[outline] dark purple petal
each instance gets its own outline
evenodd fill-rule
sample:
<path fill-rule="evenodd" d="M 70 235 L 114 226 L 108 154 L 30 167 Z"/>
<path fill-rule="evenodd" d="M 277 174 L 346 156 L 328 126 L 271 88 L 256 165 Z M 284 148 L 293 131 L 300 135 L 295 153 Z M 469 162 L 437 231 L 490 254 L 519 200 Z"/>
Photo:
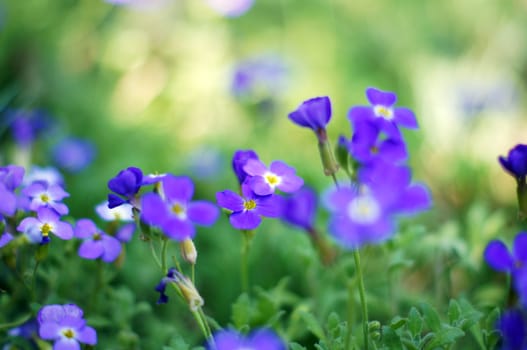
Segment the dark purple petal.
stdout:
<path fill-rule="evenodd" d="M 285 200 L 284 203 L 282 219 L 291 224 L 305 229 L 309 229 L 313 227 L 316 214 L 317 202 L 317 198 L 316 194 L 312 189 L 304 187 Z"/>
<path fill-rule="evenodd" d="M 258 197 L 254 199 L 256 203 L 256 208 L 252 211 L 262 216 L 269 217 L 280 217 L 282 213 L 283 207 L 283 200 L 281 196 L 275 195 L 268 195 L 270 196 Z"/>
<path fill-rule="evenodd" d="M 258 160 L 258 156 L 255 151 L 251 150 L 239 150 L 234 153 L 232 164 L 233 170 L 238 179 L 240 184 L 244 182 L 247 176 L 247 174 L 243 168 L 249 159 L 253 159 Z"/>
<path fill-rule="evenodd" d="M 86 259 L 95 259 L 100 258 L 104 251 L 104 248 L 103 244 L 101 240 L 94 240 L 88 239 L 83 242 L 80 246 L 78 252 L 79 256 Z"/>
<path fill-rule="evenodd" d="M 497 327 L 502 336 L 502 342 L 500 350 L 524 350 L 526 347 L 526 326 L 523 313 L 521 310 L 515 309 L 504 311 L 497 323 Z"/>
<path fill-rule="evenodd" d="M 162 224 L 161 227 L 166 236 L 177 241 L 183 241 L 184 239 L 191 238 L 195 235 L 195 228 L 191 222 L 187 220 L 180 220 L 175 218 L 171 218 Z"/>
<path fill-rule="evenodd" d="M 99 231 L 93 221 L 89 219 L 79 219 L 76 224 L 74 233 L 75 237 L 80 238 L 86 238 L 91 237 L 96 233 Z"/>
<path fill-rule="evenodd" d="M 224 190 L 226 191 L 217 192 L 216 195 L 217 202 L 220 207 L 230 210 L 234 212 L 238 212 L 244 210 L 244 201 L 242 197 L 236 193 L 230 190 Z"/>
<path fill-rule="evenodd" d="M 329 97 L 325 96 L 320 97 L 316 97 L 303 102 L 297 109 L 298 110 L 292 112 L 288 115 L 289 119 L 299 126 L 311 128 L 315 131 L 321 129 L 325 129 L 331 118 L 332 111 L 331 110 L 331 103 Z"/>
<path fill-rule="evenodd" d="M 400 140 L 387 139 L 381 143 L 378 148 L 378 156 L 380 156 L 384 159 L 391 162 L 396 162 L 403 161 L 407 159 L 408 155 L 405 143 Z"/>
<path fill-rule="evenodd" d="M 57 323 L 53 322 L 45 322 L 40 325 L 39 330 L 39 337 L 45 340 L 52 340 L 60 338 L 60 334 L 59 332 L 61 327 Z"/>
<path fill-rule="evenodd" d="M 386 120 L 385 118 L 377 117 L 374 121 L 375 125 L 382 131 L 387 134 L 389 138 L 396 139 L 401 139 L 402 135 L 400 131 L 394 121 L 390 120 Z"/>
<path fill-rule="evenodd" d="M 418 124 L 414 113 L 411 109 L 402 107 L 399 107 L 394 109 L 394 120 L 396 124 L 410 129 L 416 129 L 418 128 Z"/>
<path fill-rule="evenodd" d="M 370 106 L 355 106 L 350 109 L 350 110 L 348 114 L 348 118 L 354 127 L 358 124 L 366 122 L 373 121 L 375 117 L 373 110 Z"/>
<path fill-rule="evenodd" d="M 246 180 L 246 184 L 247 182 L 254 193 L 260 196 L 270 195 L 270 194 L 274 193 L 274 188 L 270 186 L 268 182 L 266 181 L 264 177 L 260 176 L 254 176 Z"/>
<path fill-rule="evenodd" d="M 527 174 L 527 145 L 519 144 L 510 150 L 507 158 L 500 156 L 499 160 L 502 166 L 512 175 L 516 177 L 525 177 Z"/>
<path fill-rule="evenodd" d="M 371 87 L 366 89 L 366 95 L 369 102 L 373 105 L 380 105 L 384 106 L 389 107 L 393 106 L 396 102 L 397 98 L 396 94 L 392 92 L 384 91 Z"/>
<path fill-rule="evenodd" d="M 141 209 L 141 219 L 145 222 L 149 224 L 156 225 L 160 225 L 167 220 L 169 216 L 169 212 L 166 203 L 162 200 L 160 196 L 154 193 L 148 193 L 142 196 Z"/>
<path fill-rule="evenodd" d="M 80 330 L 78 331 L 77 338 L 80 342 L 91 345 L 95 345 L 97 342 L 97 337 L 95 329 L 89 326 L 85 326 Z"/>
<path fill-rule="evenodd" d="M 168 202 L 178 202 L 184 204 L 191 200 L 194 192 L 194 185 L 192 181 L 189 177 L 183 176 L 177 177 L 168 173 L 162 180 L 163 188 L 166 197 Z"/>
<path fill-rule="evenodd" d="M 497 240 L 492 240 L 494 241 L 489 242 L 485 249 L 484 254 L 484 258 L 488 265 L 494 269 L 501 272 L 511 271 L 514 267 L 514 261 L 505 244 L 501 241 Z"/>
<path fill-rule="evenodd" d="M 121 245 L 119 241 L 115 238 L 111 236 L 104 234 L 101 239 L 103 247 L 104 247 L 104 251 L 101 257 L 102 260 L 107 263 L 112 262 L 119 257 L 121 250 Z"/>
<path fill-rule="evenodd" d="M 126 203 L 126 200 L 125 200 L 118 196 L 114 194 L 108 194 L 108 208 L 111 209 L 112 209 Z"/>
<path fill-rule="evenodd" d="M 232 226 L 237 229 L 244 230 L 249 230 L 257 228 L 260 224 L 262 219 L 258 214 L 253 211 L 244 211 L 242 212 L 235 212 L 230 215 L 229 220 Z"/>
<path fill-rule="evenodd" d="M 142 172 L 137 168 L 133 168 L 131 167 L 124 170 L 120 171 L 117 176 L 109 180 L 108 184 L 108 188 L 112 191 L 116 193 L 126 197 L 130 197 L 134 195 L 138 192 L 142 182 Z"/>
<path fill-rule="evenodd" d="M 209 202 L 203 201 L 195 201 L 188 204 L 187 211 L 188 218 L 194 223 L 199 225 L 208 226 L 212 225 L 217 219 L 219 215 L 219 211 L 217 207 Z"/>
<path fill-rule="evenodd" d="M 520 262 L 525 263 L 527 262 L 527 232 L 521 232 L 516 235 L 516 236 L 514 240 L 513 247 L 513 253 L 516 260 Z"/>

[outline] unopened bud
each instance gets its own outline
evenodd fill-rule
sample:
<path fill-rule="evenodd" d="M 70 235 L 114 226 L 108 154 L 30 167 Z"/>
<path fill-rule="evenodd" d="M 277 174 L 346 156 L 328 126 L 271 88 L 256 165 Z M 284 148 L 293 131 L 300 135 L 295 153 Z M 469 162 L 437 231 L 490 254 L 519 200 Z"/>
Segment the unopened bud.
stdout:
<path fill-rule="evenodd" d="M 330 176 L 334 174 L 338 171 L 339 167 L 335 159 L 335 157 L 331 148 L 329 142 L 326 137 L 323 138 L 319 137 L 318 147 L 322 163 L 324 169 L 324 173 L 326 176 Z M 324 134 L 325 136 L 325 129 Z"/>
<path fill-rule="evenodd" d="M 186 277 L 180 274 L 175 282 L 180 289 L 184 297 L 188 303 L 190 310 L 195 312 L 204 305 L 204 301 L 197 290 L 192 282 Z"/>
<path fill-rule="evenodd" d="M 193 265 L 196 263 L 197 257 L 197 251 L 193 242 L 190 238 L 188 238 L 181 242 L 180 243 L 181 254 L 184 260 Z"/>

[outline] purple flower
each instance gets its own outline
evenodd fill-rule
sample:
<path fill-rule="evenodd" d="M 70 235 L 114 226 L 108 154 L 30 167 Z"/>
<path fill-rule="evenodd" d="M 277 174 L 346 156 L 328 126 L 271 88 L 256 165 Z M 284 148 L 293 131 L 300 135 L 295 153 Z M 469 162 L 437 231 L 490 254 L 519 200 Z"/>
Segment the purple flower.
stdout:
<path fill-rule="evenodd" d="M 119 241 L 125 243 L 130 241 L 136 228 L 136 224 L 132 222 L 124 225 L 119 228 L 116 233 L 115 236 Z"/>
<path fill-rule="evenodd" d="M 331 118 L 331 103 L 329 97 L 325 96 L 321 97 L 317 97 L 304 101 L 295 111 L 291 112 L 288 116 L 294 123 L 300 126 L 309 128 L 313 130 L 318 134 L 320 130 L 325 130 L 326 126 L 329 122 Z"/>
<path fill-rule="evenodd" d="M 6 119 L 11 120 L 11 131 L 14 139 L 17 144 L 22 147 L 27 147 L 31 145 L 40 134 L 51 126 L 51 120 L 47 114 L 40 110 L 34 110 L 30 111 L 22 110 L 10 110 L 6 112 Z"/>
<path fill-rule="evenodd" d="M 190 178 L 183 176 L 179 177 L 169 174 L 161 180 L 163 197 L 155 193 L 149 193 L 143 196 L 142 201 L 142 210 L 141 217 L 143 221 L 149 224 L 160 227 L 169 238 L 179 241 L 181 241 L 187 238 L 192 238 L 195 234 L 195 224 L 199 225 L 208 226 L 212 225 L 216 220 L 219 214 L 218 208 L 211 203 L 204 201 L 191 201 L 194 191 L 194 184 Z"/>
<path fill-rule="evenodd" d="M 229 17 L 238 17 L 242 15 L 248 11 L 252 6 L 255 0 L 206 0 L 206 2 L 209 6 L 220 14 Z"/>
<path fill-rule="evenodd" d="M 108 188 L 120 196 L 113 194 L 108 194 L 108 206 L 110 209 L 121 205 L 124 203 L 129 203 L 136 207 L 136 195 L 143 184 L 143 174 L 140 168 L 130 167 L 122 170 L 113 178 L 108 181 Z"/>
<path fill-rule="evenodd" d="M 527 350 L 526 326 L 523 312 L 518 309 L 511 309 L 504 312 L 499 319 L 497 323 L 497 329 L 501 332 L 502 338 L 502 342 L 499 350 Z"/>
<path fill-rule="evenodd" d="M 223 330 L 214 334 L 214 343 L 210 342 L 208 344 L 207 349 L 212 350 L 228 350 L 241 349 L 264 350 L 287 350 L 286 346 L 284 342 L 273 330 L 266 328 L 262 328 L 254 331 L 247 336 L 245 336 L 233 330 Z"/>
<path fill-rule="evenodd" d="M 396 93 L 379 90 L 375 88 L 368 88 L 366 91 L 367 98 L 371 105 L 369 106 L 358 106 L 352 107 L 349 113 L 349 118 L 353 125 L 365 121 L 372 123 L 379 129 L 385 132 L 389 137 L 396 138 L 400 137 L 398 126 L 414 129 L 419 128 L 414 114 L 409 108 L 394 107 L 397 99 Z"/>
<path fill-rule="evenodd" d="M 519 144 L 510 150 L 507 157 L 500 156 L 499 161 L 503 168 L 513 176 L 517 179 L 525 179 L 527 172 L 527 145 Z"/>
<path fill-rule="evenodd" d="M 7 216 L 13 216 L 16 211 L 18 206 L 17 197 L 15 191 L 20 184 L 22 183 L 24 174 L 24 168 L 19 166 L 13 165 L 9 165 L 4 167 L 0 167 L 0 214 Z"/>
<path fill-rule="evenodd" d="M 252 150 L 239 150 L 234 153 L 232 161 L 232 167 L 234 172 L 238 179 L 240 185 L 244 183 L 246 178 L 249 176 L 245 171 L 244 168 L 249 159 L 260 160 L 256 152 Z"/>
<path fill-rule="evenodd" d="M 109 235 L 97 228 L 93 221 L 86 219 L 82 219 L 77 222 L 75 229 L 75 237 L 84 239 L 83 243 L 80 246 L 78 252 L 79 256 L 86 259 L 95 259 L 100 258 L 106 263 L 112 262 L 120 256 L 121 249 L 121 245 L 118 239 Z"/>
<path fill-rule="evenodd" d="M 95 147 L 93 143 L 87 140 L 75 138 L 66 138 L 54 146 L 52 153 L 54 161 L 60 167 L 73 173 L 78 172 L 84 169 L 93 162 L 95 155 Z"/>
<path fill-rule="evenodd" d="M 59 185 L 50 185 L 46 182 L 39 182 L 41 181 L 32 183 L 21 192 L 30 199 L 29 209 L 35 211 L 42 207 L 45 207 L 53 209 L 60 215 L 64 215 L 68 214 L 69 210 L 67 206 L 60 201 L 70 195 Z"/>
<path fill-rule="evenodd" d="M 237 229 L 244 230 L 249 230 L 254 229 L 260 225 L 262 216 L 267 217 L 280 217 L 282 206 L 281 198 L 276 195 L 258 196 L 252 192 L 248 184 L 242 184 L 242 191 L 243 197 L 230 190 L 219 192 L 216 195 L 218 205 L 233 212 L 229 217 L 230 224 Z"/>
<path fill-rule="evenodd" d="M 396 138 L 382 138 L 380 131 L 374 124 L 364 122 L 360 122 L 355 125 L 354 133 L 350 144 L 349 145 L 349 152 L 355 159 L 362 163 L 371 161 L 374 158 L 379 157 L 390 162 L 395 162 L 404 161 L 407 157 L 407 152 L 405 143 L 400 137 Z"/>
<path fill-rule="evenodd" d="M 53 233 L 55 235 L 64 240 L 70 240 L 73 236 L 73 230 L 70 224 L 65 222 L 60 221 L 60 217 L 58 213 L 52 209 L 44 207 L 42 207 L 37 210 L 37 218 L 33 217 L 28 217 L 23 219 L 18 226 L 17 230 L 26 234 L 31 235 L 40 234 L 41 238 L 41 244 L 45 244 L 49 242 L 49 233 Z"/>
<path fill-rule="evenodd" d="M 45 340 L 51 340 L 55 342 L 53 348 L 55 350 L 67 350 L 80 349 L 79 343 L 94 345 L 98 342 L 96 332 L 92 327 L 86 325 L 86 321 L 83 318 L 83 311 L 74 304 L 68 304 L 66 305 L 48 305 L 43 307 L 36 316 L 39 323 L 39 337 Z"/>
<path fill-rule="evenodd" d="M 317 201 L 317 194 L 310 188 L 304 187 L 285 199 L 283 206 L 282 220 L 290 224 L 304 229 L 309 231 L 313 229 L 314 223 L 316 217 Z"/>
<path fill-rule="evenodd" d="M 501 240 L 492 240 L 487 245 L 484 252 L 484 258 L 488 265 L 492 267 L 495 271 L 512 273 L 520 266 L 527 264 L 527 232 L 519 232 L 515 237 L 512 250 L 512 255 L 509 251 L 506 245 Z"/>
<path fill-rule="evenodd" d="M 258 195 L 262 196 L 272 194 L 278 189 L 284 192 L 289 193 L 295 192 L 302 187 L 304 182 L 302 178 L 298 177 L 295 173 L 295 169 L 280 161 L 273 161 L 270 165 L 269 169 L 259 160 L 249 159 L 243 169 L 247 174 L 251 176 L 247 181 L 251 189 Z"/>

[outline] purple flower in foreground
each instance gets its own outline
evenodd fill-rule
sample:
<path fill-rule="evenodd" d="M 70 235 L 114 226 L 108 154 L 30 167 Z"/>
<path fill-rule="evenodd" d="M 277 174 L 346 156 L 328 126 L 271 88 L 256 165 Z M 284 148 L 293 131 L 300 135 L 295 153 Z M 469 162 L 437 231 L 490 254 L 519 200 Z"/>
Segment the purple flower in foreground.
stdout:
<path fill-rule="evenodd" d="M 116 208 L 124 203 L 129 203 L 136 207 L 136 196 L 143 184 L 143 174 L 140 168 L 134 167 L 129 167 L 122 170 L 113 178 L 108 181 L 108 188 L 117 194 L 108 194 L 108 208 Z"/>
<path fill-rule="evenodd" d="M 206 349 L 213 350 L 234 350 L 238 349 L 267 350 L 286 350 L 287 348 L 284 341 L 272 330 L 267 328 L 262 328 L 254 331 L 246 337 L 234 330 L 223 330 L 214 334 L 214 343 L 209 342 Z"/>
<path fill-rule="evenodd" d="M 227 17 L 238 17 L 242 15 L 248 11 L 252 6 L 255 0 L 205 0 L 208 5 L 213 9 L 218 12 L 218 13 Z"/>
<path fill-rule="evenodd" d="M 11 131 L 14 139 L 17 144 L 22 147 L 30 146 L 41 133 L 51 126 L 51 120 L 47 114 L 40 110 L 33 110 L 29 111 L 25 110 L 10 110 L 6 112 L 6 119 L 11 120 Z"/>
<path fill-rule="evenodd" d="M 233 170 L 239 181 L 240 185 L 244 183 L 246 178 L 248 177 L 248 174 L 245 172 L 244 167 L 250 159 L 259 160 L 259 158 L 256 152 L 252 150 L 239 150 L 234 153 L 232 161 L 232 166 Z"/>
<path fill-rule="evenodd" d="M 71 172 L 78 172 L 84 169 L 92 163 L 95 157 L 95 147 L 93 143 L 87 140 L 75 138 L 66 138 L 55 145 L 52 151 L 53 158 L 56 164 L 60 167 Z"/>
<path fill-rule="evenodd" d="M 52 209 L 43 207 L 42 207 L 37 210 L 37 218 L 33 217 L 28 217 L 22 220 L 18 226 L 17 230 L 31 236 L 37 233 L 41 235 L 41 245 L 50 242 L 49 233 L 52 233 L 60 238 L 67 241 L 73 237 L 73 230 L 70 224 L 65 222 L 60 221 L 60 217 L 58 213 Z"/>
<path fill-rule="evenodd" d="M 161 182 L 164 198 L 155 193 L 148 193 L 143 196 L 141 206 L 142 208 L 141 217 L 143 221 L 149 224 L 160 227 L 169 238 L 179 241 L 183 241 L 184 239 L 191 238 L 195 235 L 195 224 L 205 226 L 210 226 L 215 222 L 219 215 L 219 211 L 217 207 L 206 201 L 191 201 L 194 191 L 194 184 L 190 178 L 183 176 L 178 177 L 168 173 Z"/>
<path fill-rule="evenodd" d="M 274 193 L 276 188 L 287 193 L 293 193 L 302 187 L 304 182 L 302 178 L 298 177 L 295 173 L 295 169 L 280 161 L 273 161 L 270 165 L 269 169 L 259 160 L 249 159 L 243 168 L 246 173 L 251 176 L 247 181 L 251 189 L 258 195 L 262 196 L 272 194 Z"/>
<path fill-rule="evenodd" d="M 496 328 L 501 332 L 502 338 L 500 350 L 527 350 L 527 337 L 526 325 L 523 312 L 518 309 L 512 309 L 504 312 L 498 320 Z"/>
<path fill-rule="evenodd" d="M 329 122 L 331 118 L 331 103 L 329 97 L 325 96 L 321 97 L 316 97 L 305 101 L 294 111 L 288 114 L 289 119 L 299 126 L 310 128 L 318 134 L 318 130 L 325 130 L 326 126 Z"/>
<path fill-rule="evenodd" d="M 30 199 L 29 209 L 35 211 L 41 207 L 45 207 L 53 209 L 60 215 L 64 215 L 68 214 L 69 210 L 67 206 L 60 201 L 70 195 L 59 185 L 54 184 L 50 185 L 46 182 L 34 182 L 23 190 L 22 193 Z"/>
<path fill-rule="evenodd" d="M 520 266 L 527 264 L 527 232 L 519 232 L 515 237 L 512 250 L 512 255 L 511 253 L 503 242 L 499 240 L 492 240 L 487 245 L 484 252 L 484 258 L 488 265 L 492 267 L 495 271 L 512 273 Z"/>
<path fill-rule="evenodd" d="M 233 212 L 228 218 L 233 227 L 242 230 L 247 230 L 254 229 L 260 225 L 262 216 L 267 217 L 280 217 L 282 208 L 282 198 L 276 195 L 258 196 L 252 192 L 248 184 L 242 184 L 242 191 L 243 197 L 230 190 L 221 191 L 216 194 L 217 202 L 220 206 Z"/>
<path fill-rule="evenodd" d="M 405 143 L 400 137 L 396 138 L 385 138 L 381 137 L 379 128 L 372 124 L 363 122 L 356 124 L 353 136 L 349 146 L 349 152 L 354 158 L 360 162 L 367 162 L 377 157 L 379 157 L 390 162 L 397 162 L 405 160 L 407 157 L 407 152 Z"/>
<path fill-rule="evenodd" d="M 395 93 L 386 91 L 379 90 L 375 88 L 368 88 L 366 91 L 367 98 L 371 105 L 369 106 L 358 106 L 352 107 L 349 113 L 349 118 L 354 126 L 361 122 L 366 121 L 374 124 L 392 138 L 396 138 L 400 137 L 398 126 L 414 129 L 419 128 L 414 114 L 410 109 L 402 107 L 394 107 L 397 97 Z"/>
<path fill-rule="evenodd" d="M 527 145 L 519 144 L 510 150 L 507 157 L 500 156 L 499 161 L 503 168 L 513 176 L 517 179 L 521 180 L 522 178 L 524 181 L 527 174 Z"/>
<path fill-rule="evenodd" d="M 80 349 L 80 343 L 91 345 L 95 345 L 97 341 L 96 331 L 91 327 L 86 325 L 86 321 L 83 318 L 83 311 L 74 304 L 68 304 L 66 305 L 52 305 L 44 306 L 39 312 L 37 316 L 39 324 L 39 337 L 45 340 L 51 340 L 55 342 L 53 348 L 55 350 L 67 350 Z"/>
<path fill-rule="evenodd" d="M 112 262 L 120 256 L 121 249 L 121 245 L 118 239 L 107 234 L 97 228 L 94 222 L 88 219 L 82 219 L 77 222 L 74 233 L 75 233 L 75 237 L 84 239 L 83 243 L 80 246 L 78 252 L 79 256 L 86 259 L 95 259 L 100 258 L 106 263 Z"/>
<path fill-rule="evenodd" d="M 304 187 L 287 198 L 285 198 L 283 206 L 282 220 L 290 224 L 304 229 L 309 231 L 313 229 L 314 223 L 316 217 L 317 201 L 317 194 L 310 188 Z"/>

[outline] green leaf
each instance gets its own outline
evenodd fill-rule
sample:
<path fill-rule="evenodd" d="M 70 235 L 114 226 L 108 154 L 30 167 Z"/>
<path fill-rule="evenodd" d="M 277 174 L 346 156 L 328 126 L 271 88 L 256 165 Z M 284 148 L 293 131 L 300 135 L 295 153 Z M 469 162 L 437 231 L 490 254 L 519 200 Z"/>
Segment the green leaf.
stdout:
<path fill-rule="evenodd" d="M 458 327 L 466 331 L 467 330 L 478 322 L 483 317 L 483 313 L 477 310 L 467 301 L 463 299 L 459 301 L 459 305 L 461 309 L 461 316 L 459 322 Z"/>
<path fill-rule="evenodd" d="M 425 322 L 431 330 L 435 332 L 440 330 L 441 328 L 441 322 L 437 312 L 432 306 L 426 303 L 420 303 L 419 305 L 421 310 L 423 314 L 424 320 Z"/>
<path fill-rule="evenodd" d="M 418 311 L 415 307 L 412 307 L 409 313 L 408 320 L 408 329 L 410 332 L 412 336 L 412 338 L 414 338 L 420 334 L 422 330 L 423 326 L 423 321 L 421 316 Z"/>
<path fill-rule="evenodd" d="M 455 325 L 458 321 L 461 315 L 461 310 L 459 305 L 456 300 L 452 299 L 451 299 L 449 304 L 448 315 L 450 324 Z"/>
<path fill-rule="evenodd" d="M 441 347 L 455 342 L 457 338 L 464 336 L 465 334 L 461 329 L 448 325 L 444 324 L 439 331 L 435 332 L 435 337 L 431 341 L 426 344 L 425 350 L 430 349 L 434 349 L 437 347 Z"/>
<path fill-rule="evenodd" d="M 239 330 L 244 326 L 249 325 L 250 320 L 251 316 L 251 305 L 250 300 L 247 294 L 243 292 L 232 306 L 232 321 L 235 327 Z"/>
<path fill-rule="evenodd" d="M 289 345 L 289 349 L 292 350 L 307 350 L 306 348 L 297 343 L 290 343 Z"/>
<path fill-rule="evenodd" d="M 390 323 L 390 328 L 393 328 L 391 329 L 396 330 L 402 327 L 407 323 L 407 319 L 399 316 L 395 316 Z"/>
<path fill-rule="evenodd" d="M 325 337 L 324 332 L 320 324 L 313 314 L 309 312 L 305 311 L 301 311 L 300 315 L 306 324 L 307 329 L 313 333 L 317 338 L 321 340 L 325 340 Z"/>
<path fill-rule="evenodd" d="M 393 350 L 402 350 L 403 346 L 399 335 L 391 328 L 387 326 L 383 326 L 382 329 L 382 341 L 383 343 L 388 349 Z"/>

